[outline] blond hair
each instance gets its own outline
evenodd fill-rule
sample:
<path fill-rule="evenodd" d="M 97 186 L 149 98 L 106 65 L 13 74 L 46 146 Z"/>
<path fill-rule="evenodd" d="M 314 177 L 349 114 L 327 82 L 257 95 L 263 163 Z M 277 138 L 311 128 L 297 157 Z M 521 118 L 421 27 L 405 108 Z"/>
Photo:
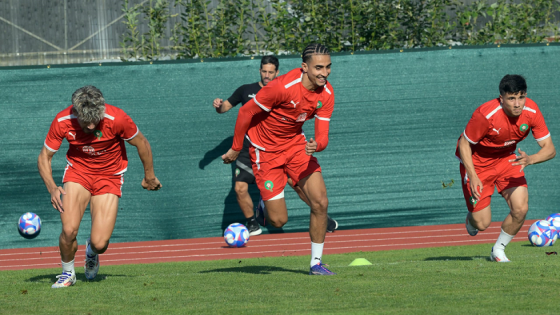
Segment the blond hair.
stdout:
<path fill-rule="evenodd" d="M 103 118 L 105 111 L 105 101 L 103 96 L 100 90 L 93 86 L 85 86 L 80 88 L 73 93 L 72 98 L 73 109 L 76 115 L 82 122 L 87 123 L 92 123 L 96 124 Z"/>

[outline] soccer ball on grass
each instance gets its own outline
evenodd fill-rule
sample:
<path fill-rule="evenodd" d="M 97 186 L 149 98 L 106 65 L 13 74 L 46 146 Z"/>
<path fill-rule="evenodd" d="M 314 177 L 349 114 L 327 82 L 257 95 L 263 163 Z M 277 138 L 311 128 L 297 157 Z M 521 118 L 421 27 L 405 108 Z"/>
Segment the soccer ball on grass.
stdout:
<path fill-rule="evenodd" d="M 529 229 L 528 234 L 528 238 L 532 245 L 539 247 L 552 246 L 555 242 L 558 236 L 557 229 L 546 220 L 540 220 L 533 223 Z"/>

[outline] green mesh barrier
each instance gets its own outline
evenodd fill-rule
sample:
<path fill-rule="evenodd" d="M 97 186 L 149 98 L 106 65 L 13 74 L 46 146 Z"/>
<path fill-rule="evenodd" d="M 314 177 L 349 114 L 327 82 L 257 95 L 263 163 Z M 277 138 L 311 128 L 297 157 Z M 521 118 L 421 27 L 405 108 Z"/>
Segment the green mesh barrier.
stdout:
<path fill-rule="evenodd" d="M 50 205 L 49 196 L 38 173 L 36 163 L 50 124 L 56 113 L 70 104 L 71 94 L 79 87 L 90 84 L 98 87 L 104 94 L 107 102 L 123 109 L 133 118 L 152 145 L 156 174 L 163 184 L 162 190 L 153 193 L 143 190 L 140 185 L 143 175 L 142 166 L 134 147 L 127 145 L 130 162 L 119 207 L 119 214 L 112 241 L 119 242 L 220 236 L 229 223 L 244 222 L 232 188 L 232 166 L 222 164 L 220 156 L 230 148 L 238 107 L 223 115 L 217 115 L 211 105 L 215 97 L 227 98 L 239 85 L 258 81 L 259 58 L 211 62 L 178 62 L 143 64 L 37 68 L 0 68 L 0 128 L 2 153 L 0 160 L 0 248 L 57 246 L 61 225 L 58 213 Z M 462 223 L 467 210 L 462 196 L 458 162 L 454 157 L 455 144 L 476 107 L 498 95 L 498 82 L 506 74 L 522 74 L 528 79 L 528 95 L 540 105 L 554 141 L 559 131 L 560 106 L 556 103 L 560 81 L 556 65 L 560 57 L 560 46 L 542 46 L 454 49 L 334 56 L 330 79 L 336 95 L 335 109 L 331 122 L 330 142 L 326 150 L 316 155 L 322 167 L 328 191 L 330 216 L 338 220 L 341 229 Z M 559 212 L 559 159 L 526 168 L 530 197 L 529 219 L 545 218 L 550 213 Z M 291 232 L 308 230 L 309 210 L 291 189 L 286 188 L 289 221 L 284 228 L 264 232 Z M 27 210 L 39 214 L 43 221 L 43 230 L 38 238 L 31 240 L 22 239 L 16 231 L 17 218 Z M 67 147 L 65 143 L 53 159 L 53 176 L 61 184 Z M 492 205 L 494 222 L 503 220 L 508 212 L 506 202 L 495 192 Z M 77 239 L 82 245 L 89 234 L 91 221 L 87 210 Z M 299 58 L 280 58 L 280 74 L 300 65 Z M 531 154 L 539 148 L 530 135 L 519 147 Z M 304 127 L 307 136 L 313 136 L 313 121 Z M 256 203 L 258 193 L 253 185 L 251 192 Z M 442 185 L 453 181 L 454 185 L 445 189 Z"/>

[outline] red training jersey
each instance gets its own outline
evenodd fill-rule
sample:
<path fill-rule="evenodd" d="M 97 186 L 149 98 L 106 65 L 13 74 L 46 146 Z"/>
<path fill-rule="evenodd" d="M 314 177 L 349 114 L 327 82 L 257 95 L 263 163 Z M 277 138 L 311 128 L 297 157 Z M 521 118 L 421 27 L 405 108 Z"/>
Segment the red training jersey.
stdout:
<path fill-rule="evenodd" d="M 79 124 L 77 118 L 72 111 L 72 105 L 57 114 L 51 125 L 44 144 L 46 148 L 52 152 L 57 152 L 61 145 L 63 138 L 67 139 L 69 146 L 66 157 L 69 164 L 78 171 L 90 174 L 115 175 L 121 174 L 126 171 L 128 163 L 124 141 L 133 139 L 139 131 L 132 119 L 122 110 L 106 103 L 104 117 L 96 127 L 95 132 L 91 134 L 85 133 Z"/>
<path fill-rule="evenodd" d="M 463 136 L 470 142 L 472 151 L 473 163 L 477 166 L 483 166 L 491 164 L 492 160 L 510 155 L 515 153 L 516 145 L 528 136 L 530 129 L 536 141 L 541 141 L 551 136 L 546 124 L 543 115 L 535 102 L 527 98 L 521 115 L 517 117 L 510 117 L 506 115 L 501 106 L 499 98 L 496 98 L 478 107 L 473 114 L 464 131 Z M 459 147 L 457 143 L 456 156 L 460 159 Z"/>
<path fill-rule="evenodd" d="M 334 90 L 328 81 L 323 87 L 319 87 L 314 91 L 310 91 L 303 86 L 302 82 L 303 72 L 302 68 L 298 68 L 276 78 L 265 86 L 245 106 L 250 107 L 253 102 L 266 112 L 261 115 L 254 116 L 247 131 L 247 137 L 256 148 L 269 152 L 283 151 L 296 144 L 305 144 L 306 140 L 302 128 L 304 121 L 317 118 L 315 132 L 316 142 L 318 143 L 317 152 L 323 150 L 328 142 L 328 128 L 334 107 Z M 241 131 L 236 128 L 233 149 L 240 150 L 243 142 L 239 140 Z"/>

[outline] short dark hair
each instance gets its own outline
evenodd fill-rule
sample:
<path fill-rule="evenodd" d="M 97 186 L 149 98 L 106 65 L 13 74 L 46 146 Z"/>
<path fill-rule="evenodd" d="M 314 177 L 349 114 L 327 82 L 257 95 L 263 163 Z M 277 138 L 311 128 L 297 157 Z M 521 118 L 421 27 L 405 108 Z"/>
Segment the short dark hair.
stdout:
<path fill-rule="evenodd" d="M 499 86 L 500 95 L 504 96 L 508 93 L 512 94 L 516 94 L 520 92 L 525 94 L 527 91 L 527 86 L 526 81 L 524 77 L 520 75 L 513 75 L 507 74 L 501 79 Z"/>
<path fill-rule="evenodd" d="M 306 63 L 313 57 L 311 56 L 315 54 L 324 55 L 330 55 L 330 53 L 329 49 L 325 46 L 321 44 L 317 43 L 313 43 L 306 46 L 302 54 L 302 61 Z"/>
<path fill-rule="evenodd" d="M 272 64 L 275 66 L 275 70 L 277 70 L 278 72 L 279 67 L 279 63 L 278 59 L 275 56 L 269 55 L 262 57 L 261 62 L 260 68 L 262 69 L 263 66 L 267 64 Z"/>

